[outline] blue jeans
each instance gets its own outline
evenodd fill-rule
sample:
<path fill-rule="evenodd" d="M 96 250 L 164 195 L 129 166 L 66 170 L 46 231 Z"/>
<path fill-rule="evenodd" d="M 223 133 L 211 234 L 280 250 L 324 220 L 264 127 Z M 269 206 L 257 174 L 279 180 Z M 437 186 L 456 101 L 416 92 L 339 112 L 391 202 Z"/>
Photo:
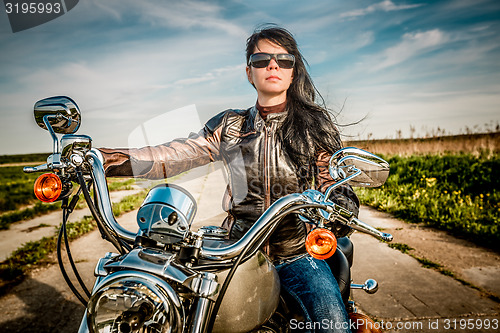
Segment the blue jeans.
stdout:
<path fill-rule="evenodd" d="M 350 332 L 348 316 L 344 306 L 338 285 L 327 263 L 322 260 L 315 259 L 308 255 L 297 259 L 293 259 L 276 265 L 282 288 L 298 301 L 306 322 L 298 322 L 293 319 L 290 323 L 290 328 L 305 332 Z"/>

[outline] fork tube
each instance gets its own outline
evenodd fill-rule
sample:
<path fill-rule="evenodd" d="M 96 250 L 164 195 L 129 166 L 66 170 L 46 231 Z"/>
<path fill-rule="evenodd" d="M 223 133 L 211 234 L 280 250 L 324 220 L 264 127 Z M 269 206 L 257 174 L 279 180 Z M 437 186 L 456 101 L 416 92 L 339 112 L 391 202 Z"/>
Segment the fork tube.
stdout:
<path fill-rule="evenodd" d="M 207 328 L 208 323 L 213 306 L 214 302 L 208 299 L 209 298 L 199 297 L 197 300 L 196 308 L 193 317 L 192 324 L 190 332 L 193 333 L 205 333 Z"/>

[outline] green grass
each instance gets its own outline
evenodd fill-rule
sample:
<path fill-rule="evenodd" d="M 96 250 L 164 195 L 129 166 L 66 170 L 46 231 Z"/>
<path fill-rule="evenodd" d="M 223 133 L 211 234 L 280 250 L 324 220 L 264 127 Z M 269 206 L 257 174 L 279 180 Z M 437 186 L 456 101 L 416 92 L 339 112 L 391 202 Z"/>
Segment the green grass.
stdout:
<path fill-rule="evenodd" d="M 109 178 L 108 181 L 108 189 L 111 193 L 111 191 L 128 190 L 132 189 L 132 186 L 135 184 L 136 180 L 132 178 L 125 180 L 112 180 L 111 182 Z"/>
<path fill-rule="evenodd" d="M 448 231 L 457 236 L 463 237 L 484 246 L 500 251 L 500 154 L 489 154 L 485 153 L 479 156 L 465 154 L 445 155 L 429 155 L 405 157 L 394 156 L 387 159 L 391 165 L 391 172 L 388 180 L 382 187 L 375 189 L 355 189 L 362 203 L 390 213 L 404 220 L 411 222 L 421 222 Z"/>
<path fill-rule="evenodd" d="M 30 241 L 12 253 L 10 257 L 0 264 L 0 274 L 1 278 L 4 282 L 18 279 L 35 266 L 42 264 L 46 259 L 48 255 L 56 250 L 57 242 L 57 234 L 60 230 L 57 230 L 56 235 L 49 237 L 44 237 L 37 241 Z M 67 224 L 67 229 L 68 239 L 72 240 L 94 229 L 97 226 L 91 216 L 86 216 L 78 222 Z"/>
<path fill-rule="evenodd" d="M 36 153 L 34 154 L 30 154 L 8 155 L 0 155 L 0 165 L 2 164 L 13 163 L 21 163 L 42 162 L 39 164 L 41 164 L 45 163 L 40 161 L 46 161 L 47 157 L 51 154 L 49 153 Z"/>
<path fill-rule="evenodd" d="M 388 246 L 394 249 L 396 249 L 406 254 L 410 251 L 414 249 L 406 244 L 402 243 L 388 243 Z"/>
<path fill-rule="evenodd" d="M 430 268 L 434 269 L 439 270 L 442 268 L 442 265 L 432 261 L 425 258 L 417 257 L 414 256 L 415 259 L 425 268 Z"/>
<path fill-rule="evenodd" d="M 36 198 L 33 191 L 33 185 L 39 174 L 26 174 L 22 171 L 22 167 L 16 167 L 13 166 L 9 167 L 0 167 L 0 213 L 12 210 L 15 210 L 24 205 L 27 205 L 34 202 Z"/>

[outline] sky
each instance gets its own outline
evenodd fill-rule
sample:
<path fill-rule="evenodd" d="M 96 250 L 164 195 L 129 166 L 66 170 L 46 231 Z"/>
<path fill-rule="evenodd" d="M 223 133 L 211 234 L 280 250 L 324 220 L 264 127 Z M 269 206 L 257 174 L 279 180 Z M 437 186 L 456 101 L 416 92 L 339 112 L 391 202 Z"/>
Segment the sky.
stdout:
<path fill-rule="evenodd" d="M 174 1 L 147 0 L 85 0 L 57 19 L 27 30 L 13 33 L 5 11 L 0 12 L 0 155 L 52 151 L 50 135 L 36 125 L 33 118 L 33 106 L 36 101 L 49 96 L 65 95 L 75 99 L 82 113 L 82 124 L 78 133 L 92 136 L 94 147 L 124 147 L 182 136 L 197 130 L 211 117 L 228 108 L 246 108 L 255 104 L 256 94 L 245 75 L 245 40 L 260 24 L 273 23 L 286 28 L 293 33 L 309 65 L 308 69 L 318 89 L 335 116 L 344 140 L 395 137 L 400 130 L 402 137 L 423 136 L 439 129 L 449 133 L 463 133 L 467 128 L 479 131 L 494 128 L 500 121 L 500 2 L 496 0 L 385 1 L 337 0 L 299 1 L 283 0 Z M 162 133 L 151 140 L 137 139 L 137 134 L 151 128 Z"/>

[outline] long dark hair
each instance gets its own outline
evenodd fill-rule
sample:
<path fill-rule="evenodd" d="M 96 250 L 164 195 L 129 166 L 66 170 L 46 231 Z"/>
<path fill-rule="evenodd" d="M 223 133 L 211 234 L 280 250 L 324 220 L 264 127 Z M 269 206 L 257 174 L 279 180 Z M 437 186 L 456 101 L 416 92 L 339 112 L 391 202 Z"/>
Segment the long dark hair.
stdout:
<path fill-rule="evenodd" d="M 323 99 L 317 90 L 304 64 L 307 63 L 300 52 L 296 41 L 292 34 L 286 29 L 273 25 L 259 28 L 247 39 L 246 50 L 247 64 L 257 45 L 260 40 L 267 40 L 280 46 L 295 56 L 294 78 L 287 92 L 287 115 L 279 131 L 283 148 L 298 167 L 314 167 L 315 156 L 323 151 L 333 153 L 342 147 L 339 133 L 326 107 Z"/>

